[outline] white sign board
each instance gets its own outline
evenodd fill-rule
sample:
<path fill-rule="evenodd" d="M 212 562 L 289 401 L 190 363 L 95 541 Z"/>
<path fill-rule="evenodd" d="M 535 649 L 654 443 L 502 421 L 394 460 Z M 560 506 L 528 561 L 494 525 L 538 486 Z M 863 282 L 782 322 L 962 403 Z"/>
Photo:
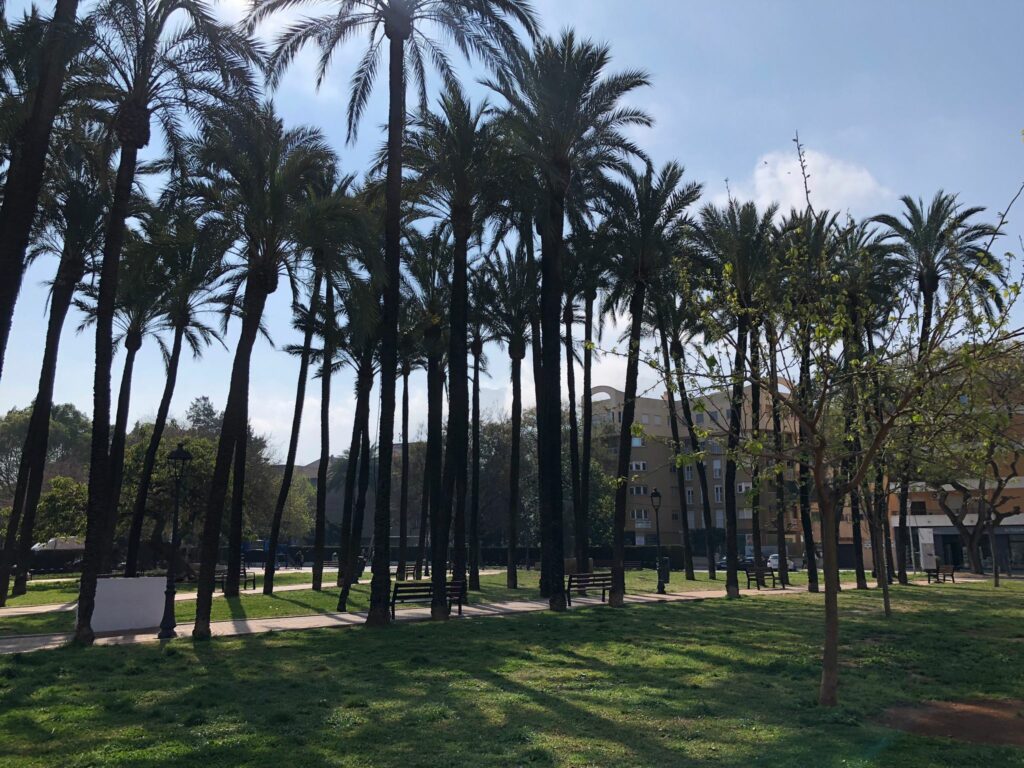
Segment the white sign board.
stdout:
<path fill-rule="evenodd" d="M 97 580 L 95 604 L 91 625 L 94 632 L 115 632 L 158 628 L 163 615 L 166 577 L 139 577 L 135 578 L 102 578 Z"/>

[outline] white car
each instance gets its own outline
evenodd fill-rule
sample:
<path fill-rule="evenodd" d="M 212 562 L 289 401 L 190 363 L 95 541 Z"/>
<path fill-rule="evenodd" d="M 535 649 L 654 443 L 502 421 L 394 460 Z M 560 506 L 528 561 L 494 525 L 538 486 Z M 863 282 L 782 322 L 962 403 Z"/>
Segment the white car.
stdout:
<path fill-rule="evenodd" d="M 769 556 L 767 562 L 769 567 L 777 571 L 779 567 L 779 556 L 777 553 Z M 794 560 L 788 558 L 788 571 L 796 571 L 798 569 Z"/>

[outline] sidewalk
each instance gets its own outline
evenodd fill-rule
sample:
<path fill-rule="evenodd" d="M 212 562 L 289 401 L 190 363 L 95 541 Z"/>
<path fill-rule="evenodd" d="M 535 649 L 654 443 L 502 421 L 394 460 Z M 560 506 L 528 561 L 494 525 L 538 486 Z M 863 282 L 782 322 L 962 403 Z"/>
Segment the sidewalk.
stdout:
<path fill-rule="evenodd" d="M 331 613 L 284 617 L 222 621 L 211 623 L 211 633 L 217 637 L 238 636 L 271 632 L 357 626 L 364 623 L 367 614 L 361 613 Z M 535 599 L 464 606 L 462 619 L 512 615 L 549 610 L 547 600 Z M 73 637 L 69 634 L 0 637 L 0 654 L 20 653 L 57 648 L 68 643 Z M 642 604 L 696 601 L 708 599 L 725 599 L 725 590 L 704 590 L 661 595 L 646 593 L 626 596 L 625 601 L 630 604 Z M 152 642 L 158 642 L 155 629 L 147 631 L 113 635 L 97 636 L 95 645 L 121 645 Z M 417 607 L 398 610 L 397 621 L 404 622 L 426 621 L 430 619 L 430 607 Z M 806 593 L 802 587 L 744 592 L 744 596 L 755 597 L 781 596 Z M 571 610 L 603 604 L 598 597 L 574 597 Z M 179 636 L 187 638 L 191 631 L 191 624 L 180 624 L 178 628 Z M 454 613 L 453 619 L 460 618 Z"/>

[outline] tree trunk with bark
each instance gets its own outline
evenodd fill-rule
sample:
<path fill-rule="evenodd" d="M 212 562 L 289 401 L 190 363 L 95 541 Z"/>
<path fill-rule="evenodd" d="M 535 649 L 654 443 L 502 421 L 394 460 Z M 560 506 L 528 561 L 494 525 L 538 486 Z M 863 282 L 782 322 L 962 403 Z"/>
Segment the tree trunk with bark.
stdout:
<path fill-rule="evenodd" d="M 263 595 L 272 595 L 277 564 L 277 550 L 279 545 L 281 525 L 293 478 L 308 376 L 308 370 L 314 327 L 312 320 L 317 315 L 320 290 L 323 277 L 322 270 L 318 267 L 314 272 L 307 321 L 303 333 L 303 342 L 299 359 L 299 370 L 288 451 L 278 495 L 275 505 L 268 545 L 268 554 L 264 569 Z"/>
<path fill-rule="evenodd" d="M 752 436 L 755 441 L 760 441 L 761 407 L 760 362 L 760 334 L 759 327 L 755 324 L 751 329 L 750 335 L 751 387 L 752 408 L 751 413 L 751 424 Z M 755 455 L 751 472 L 752 487 L 751 502 L 751 509 L 753 552 L 754 561 L 760 566 L 764 562 L 761 538 L 760 511 L 760 457 Z M 763 586 L 764 581 L 763 575 L 759 577 Z"/>
<path fill-rule="evenodd" d="M 323 582 L 324 554 L 326 539 L 326 508 L 328 471 L 330 460 L 330 410 L 332 369 L 335 352 L 333 339 L 335 334 L 334 293 L 332 283 L 328 279 L 325 294 L 325 324 L 321 378 L 320 431 L 321 450 L 317 473 L 316 506 L 314 532 L 314 552 L 312 586 L 313 591 L 321 591 Z"/>
<path fill-rule="evenodd" d="M 521 364 L 526 351 L 519 345 L 510 342 L 509 348 L 511 367 L 512 397 L 510 461 L 509 480 L 509 493 L 507 531 L 507 552 L 506 586 L 510 589 L 518 589 L 517 569 L 519 499 L 520 495 L 519 490 L 521 437 Z"/>
<path fill-rule="evenodd" d="M 409 466 L 409 443 L 408 439 L 409 419 L 409 384 L 410 368 L 407 363 L 403 363 L 402 368 L 403 391 L 402 400 L 402 434 L 401 457 L 400 493 L 399 510 L 399 534 L 398 559 L 396 580 L 405 580 L 407 565 Z"/>
<path fill-rule="evenodd" d="M 672 438 L 673 456 L 676 461 L 676 472 L 677 486 L 679 498 L 685 579 L 690 580 L 695 580 L 692 551 L 692 544 L 688 516 L 688 509 L 681 465 L 679 461 L 681 454 L 681 445 L 677 414 L 673 389 L 673 377 L 667 333 L 663 324 L 660 330 L 660 338 L 666 386 L 666 394 Z"/>
<path fill-rule="evenodd" d="M 243 419 L 243 430 L 235 444 L 234 466 L 231 480 L 232 484 L 227 559 L 227 571 L 225 575 L 223 592 L 226 597 L 238 597 L 241 585 L 240 572 L 243 563 L 242 552 L 244 501 L 248 437 L 248 404 L 246 401 Z"/>
<path fill-rule="evenodd" d="M 774 479 L 776 535 L 776 543 L 779 556 L 779 567 L 778 572 L 779 582 L 784 586 L 789 585 L 789 562 L 786 537 L 785 508 L 785 475 L 781 461 L 777 466 Z M 778 397 L 773 396 L 771 405 L 773 441 L 774 449 L 778 456 L 783 456 L 783 439 L 781 419 L 781 405 Z M 779 382 L 777 370 L 777 338 L 774 328 L 768 326 L 769 352 L 769 374 L 774 393 L 779 393 Z"/>
<path fill-rule="evenodd" d="M 566 296 L 563 318 L 565 333 L 565 346 L 569 407 L 569 445 L 572 503 L 573 503 L 575 558 L 578 572 L 584 572 L 588 569 L 581 566 L 588 558 L 587 522 L 581 496 L 581 489 L 579 435 L 576 406 L 575 365 L 572 329 L 573 323 L 573 306 L 572 297 Z"/>
<path fill-rule="evenodd" d="M 591 387 L 593 348 L 593 313 L 596 296 L 585 297 L 584 323 L 583 378 L 582 413 L 582 445 L 580 471 L 580 516 L 577 522 L 577 570 L 581 573 L 589 572 L 589 530 L 590 508 L 591 458 L 591 446 L 593 422 L 593 412 Z M 581 532 L 579 525 L 580 521 L 584 524 Z"/>
<path fill-rule="evenodd" d="M 632 439 L 632 430 L 635 414 L 636 396 L 640 354 L 640 342 L 643 324 L 643 312 L 646 294 L 646 284 L 639 280 L 633 288 L 629 309 L 631 320 L 624 398 L 620 430 L 613 529 L 613 551 L 612 584 L 608 599 L 610 605 L 620 606 L 624 605 L 625 587 L 624 557 L 626 509 L 629 488 Z"/>
<path fill-rule="evenodd" d="M 36 512 L 42 488 L 48 445 L 50 421 L 61 333 L 72 301 L 75 289 L 85 270 L 85 259 L 81 253 L 75 253 L 65 244 L 51 292 L 50 309 L 38 386 L 21 455 L 14 497 L 0 561 L 0 607 L 6 606 L 12 566 L 17 565 L 13 593 L 14 597 L 26 593 L 27 587 L 27 573 L 31 560 Z"/>
<path fill-rule="evenodd" d="M 389 104 L 387 162 L 385 189 L 385 274 L 380 327 L 380 416 L 378 438 L 377 492 L 375 502 L 371 592 L 366 624 L 379 626 L 390 624 L 390 537 L 391 471 L 394 423 L 400 293 L 402 166 L 403 139 L 405 119 L 405 88 L 404 53 L 405 41 L 412 32 L 412 21 L 405 11 L 396 11 L 394 5 L 389 5 L 392 14 L 385 23 L 385 34 L 389 40 Z"/>
<path fill-rule="evenodd" d="M 741 311 L 737 319 L 737 333 L 732 375 L 732 390 L 730 403 L 729 426 L 725 475 L 726 558 L 727 563 L 726 580 L 727 597 L 736 598 L 740 596 L 738 577 L 738 541 L 736 495 L 736 464 L 735 457 L 740 438 L 741 418 L 744 396 L 745 367 L 748 331 L 748 322 L 745 312 Z"/>
<path fill-rule="evenodd" d="M 126 577 L 138 576 L 139 564 L 139 551 L 150 485 L 175 388 L 185 329 L 179 325 L 175 327 L 171 350 L 167 364 L 167 374 L 163 391 L 144 459 L 133 506 L 127 548 L 125 572 Z"/>
<path fill-rule="evenodd" d="M 480 590 L 480 550 L 479 527 L 480 497 L 480 456 L 481 448 L 480 409 L 480 372 L 483 343 L 478 332 L 473 339 L 471 350 L 473 357 L 472 426 L 473 451 L 472 456 L 470 498 L 469 533 L 469 578 L 468 589 L 473 590 Z"/>
<path fill-rule="evenodd" d="M 227 401 L 222 422 L 200 549 L 200 569 L 197 588 L 196 617 L 192 635 L 196 639 L 210 639 L 210 618 L 222 528 L 222 520 L 232 463 L 238 443 L 245 439 L 247 431 L 247 405 L 251 357 L 267 298 L 269 284 L 277 284 L 268 277 L 253 275 L 248 283 L 243 305 L 242 327 L 234 358 Z"/>
<path fill-rule="evenodd" d="M 111 516 L 110 434 L 111 374 L 113 359 L 113 324 L 118 286 L 119 267 L 135 173 L 138 149 L 148 143 L 148 124 L 145 136 L 129 142 L 123 135 L 115 187 L 107 222 L 96 310 L 96 334 L 92 432 L 90 458 L 86 537 L 78 603 L 75 642 L 90 645 L 95 637 L 90 622 L 95 606 L 96 584 L 111 547 L 113 531 L 108 521 Z"/>
<path fill-rule="evenodd" d="M 443 405 L 444 373 L 439 354 L 429 356 L 427 373 L 428 383 L 428 463 L 432 470 L 425 478 L 429 486 L 430 555 L 431 575 L 434 592 L 443 596 L 446 588 L 449 530 L 450 517 L 442 506 L 443 492 L 441 472 L 443 448 L 442 411 Z M 431 606 L 432 619 L 446 619 L 448 612 L 447 603 L 443 599 L 434 601 Z M 440 328 L 434 326 L 435 339 L 440 337 Z M 427 341 L 436 348 L 436 341 Z"/>

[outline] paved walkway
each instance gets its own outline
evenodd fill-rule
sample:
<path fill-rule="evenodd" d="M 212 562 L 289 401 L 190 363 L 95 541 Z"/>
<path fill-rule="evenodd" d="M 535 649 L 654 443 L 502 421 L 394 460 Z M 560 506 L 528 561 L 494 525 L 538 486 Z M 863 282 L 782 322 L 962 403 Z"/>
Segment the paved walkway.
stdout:
<path fill-rule="evenodd" d="M 257 619 L 247 619 L 211 622 L 211 632 L 216 637 L 237 636 L 271 632 L 357 626 L 365 623 L 366 613 L 331 613 Z M 471 605 L 464 607 L 462 619 L 512 615 L 549 610 L 547 600 L 535 599 Z M 0 637 L 0 654 L 20 653 L 57 648 L 68 643 L 73 636 L 69 634 Z M 641 604 L 694 601 L 726 598 L 725 590 L 702 590 L 661 595 L 647 593 L 626 595 L 626 603 Z M 149 631 L 96 636 L 95 645 L 120 645 L 153 642 L 158 642 L 155 629 Z M 430 607 L 399 609 L 396 615 L 398 621 L 407 622 L 430 620 Z M 801 586 L 784 589 L 744 592 L 746 596 L 767 597 L 800 594 L 807 591 Z M 575 597 L 571 609 L 602 604 L 598 597 Z M 181 624 L 178 628 L 180 636 L 187 637 L 191 631 L 191 624 Z"/>

